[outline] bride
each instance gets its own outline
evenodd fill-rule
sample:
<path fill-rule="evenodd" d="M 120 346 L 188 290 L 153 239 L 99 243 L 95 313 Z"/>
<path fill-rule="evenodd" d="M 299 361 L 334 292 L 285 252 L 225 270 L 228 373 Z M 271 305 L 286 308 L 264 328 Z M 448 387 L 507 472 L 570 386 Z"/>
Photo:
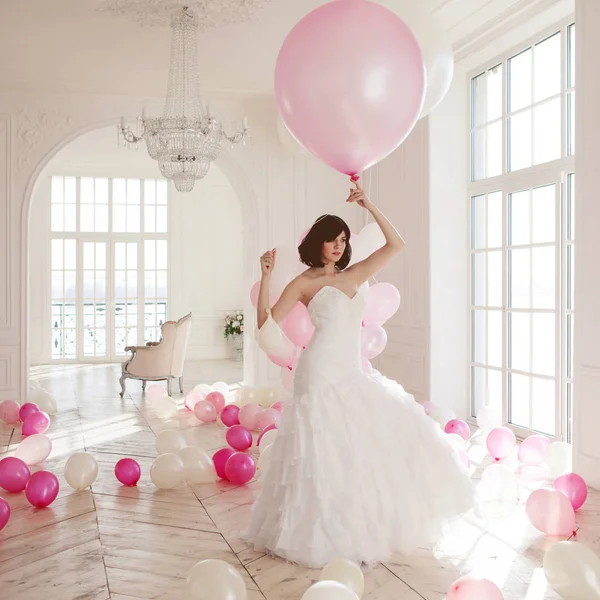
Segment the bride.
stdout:
<path fill-rule="evenodd" d="M 420 546 L 433 544 L 441 535 L 443 523 L 472 507 L 473 490 L 468 475 L 446 435 L 402 386 L 375 371 L 364 374 L 360 350 L 361 324 L 368 279 L 380 271 L 402 250 L 405 242 L 387 218 L 370 202 L 357 182 L 347 201 L 354 202 L 370 212 L 385 236 L 385 245 L 360 262 L 348 267 L 351 257 L 350 232 L 346 222 L 334 215 L 320 216 L 299 247 L 301 261 L 309 267 L 286 287 L 277 303 L 269 310 L 269 282 L 276 258 L 275 249 L 261 256 L 262 277 L 257 308 L 259 337 L 264 326 L 276 327 L 300 300 L 307 306 L 316 332 L 300 357 L 295 376 L 293 398 L 286 404 L 261 489 L 245 539 L 257 549 L 307 567 L 321 567 L 335 557 L 368 564 L 388 560 L 393 552 L 409 553 Z"/>

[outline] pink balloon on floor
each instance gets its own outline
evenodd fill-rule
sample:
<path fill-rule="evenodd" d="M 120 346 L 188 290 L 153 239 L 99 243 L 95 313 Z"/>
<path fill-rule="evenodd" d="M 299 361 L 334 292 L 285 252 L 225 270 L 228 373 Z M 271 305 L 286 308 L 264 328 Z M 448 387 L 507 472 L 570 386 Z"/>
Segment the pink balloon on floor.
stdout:
<path fill-rule="evenodd" d="M 228 429 L 226 433 L 226 442 L 234 449 L 240 451 L 244 451 L 251 447 L 253 439 L 250 431 L 241 425 L 234 425 Z"/>
<path fill-rule="evenodd" d="M 228 481 L 236 485 L 243 485 L 252 480 L 256 472 L 256 464 L 253 458 L 248 454 L 241 453 L 237 452 L 229 457 L 225 465 L 225 473 Z"/>
<path fill-rule="evenodd" d="M 0 420 L 1 420 L 10 425 L 18 424 L 19 419 L 20 405 L 16 402 L 11 400 L 7 400 L 0 403 Z"/>
<path fill-rule="evenodd" d="M 193 391 L 191 391 L 186 394 L 184 402 L 185 407 L 192 411 L 193 411 L 196 404 L 206 398 L 206 395 Z"/>
<path fill-rule="evenodd" d="M 217 417 L 217 411 L 214 405 L 210 402 L 206 400 L 202 400 L 197 403 L 194 407 L 194 414 L 200 421 L 205 422 L 214 422 Z"/>
<path fill-rule="evenodd" d="M 240 424 L 239 417 L 240 408 L 235 405 L 231 404 L 224 407 L 223 411 L 221 412 L 220 417 L 222 422 L 226 427 L 230 427 L 235 425 Z"/>
<path fill-rule="evenodd" d="M 35 404 L 29 402 L 24 404 L 20 407 L 19 414 L 19 420 L 23 422 L 25 421 L 27 417 L 35 412 L 39 411 L 39 407 Z"/>
<path fill-rule="evenodd" d="M 25 420 L 22 427 L 22 435 L 27 436 L 46 433 L 50 425 L 50 418 L 46 412 L 38 411 L 30 414 Z"/>
<path fill-rule="evenodd" d="M 364 326 L 375 325 L 382 325 L 392 316 L 396 313 L 400 305 L 400 294 L 397 288 L 392 284 L 385 282 L 381 282 L 374 285 L 369 288 L 366 295 L 366 305 L 363 317 Z"/>
<path fill-rule="evenodd" d="M 30 469 L 24 461 L 16 457 L 7 457 L 0 460 L 0 487 L 11 493 L 18 493 L 24 490 L 31 475 Z"/>
<path fill-rule="evenodd" d="M 554 489 L 562 493 L 567 497 L 575 511 L 579 509 L 586 501 L 588 493 L 587 485 L 582 477 L 575 473 L 570 473 L 561 476 L 556 479 L 553 485 Z"/>
<path fill-rule="evenodd" d="M 0 531 L 5 527 L 9 520 L 11 512 L 10 506 L 5 499 L 0 497 Z"/>
<path fill-rule="evenodd" d="M 527 438 L 520 444 L 518 452 L 518 459 L 522 462 L 528 465 L 537 465 L 543 462 L 546 450 L 550 443 L 550 440 L 546 437 L 542 435 L 532 435 Z"/>
<path fill-rule="evenodd" d="M 516 438 L 513 432 L 509 429 L 505 427 L 500 427 L 492 430 L 488 435 L 486 442 L 487 449 L 491 456 L 497 461 L 508 457 L 513 451 L 516 445 Z"/>
<path fill-rule="evenodd" d="M 361 328 L 361 344 L 362 356 L 370 360 L 380 355 L 387 343 L 387 335 L 382 326 L 366 326 Z"/>
<path fill-rule="evenodd" d="M 301 348 L 306 348 L 315 330 L 307 308 L 302 302 L 297 302 L 296 304 L 284 319 L 281 324 L 281 328 L 290 341 Z"/>
<path fill-rule="evenodd" d="M 240 409 L 239 414 L 239 418 L 240 424 L 247 428 L 248 430 L 253 431 L 258 430 L 259 417 L 263 409 L 257 404 L 252 402 L 247 404 L 246 404 Z"/>
<path fill-rule="evenodd" d="M 224 480 L 228 480 L 225 470 L 225 466 L 228 460 L 236 451 L 230 448 L 222 448 L 216 452 L 213 456 L 213 461 L 215 468 L 216 473 L 218 477 Z"/>
<path fill-rule="evenodd" d="M 476 577 L 471 575 L 467 575 L 457 580 L 451 585 L 446 597 L 447 600 L 503 600 L 504 596 L 498 587 L 491 580 Z"/>
<path fill-rule="evenodd" d="M 257 446 L 261 444 L 260 443 L 262 438 L 267 432 L 278 428 L 276 424 L 271 424 L 262 430 L 257 440 Z"/>
<path fill-rule="evenodd" d="M 337 0 L 318 7 L 299 21 L 286 37 L 278 55 L 275 71 L 275 96 L 280 113 L 288 129 L 301 145 L 334 169 L 349 175 L 360 173 L 387 156 L 400 145 L 414 127 L 422 107 L 425 87 L 425 70 L 419 45 L 409 27 L 391 11 L 375 3 L 362 0 Z"/>
<path fill-rule="evenodd" d="M 126 486 L 135 486 L 138 482 L 141 476 L 141 469 L 139 463 L 135 460 L 131 458 L 123 458 L 116 463 L 114 471 L 116 477 L 119 482 Z"/>
<path fill-rule="evenodd" d="M 526 501 L 526 513 L 532 525 L 542 532 L 554 536 L 570 536 L 576 529 L 574 510 L 568 498 L 561 492 L 554 490 L 538 489 L 533 492 Z"/>
<path fill-rule="evenodd" d="M 219 415 L 225 406 L 225 398 L 222 393 L 215 391 L 210 393 L 206 396 L 205 400 L 213 404 Z"/>
<path fill-rule="evenodd" d="M 57 497 L 59 489 L 59 483 L 57 478 L 53 473 L 46 471 L 38 471 L 32 475 L 27 484 L 25 491 L 26 498 L 35 508 L 44 508 L 50 505 Z"/>
<path fill-rule="evenodd" d="M 284 409 L 284 402 L 282 401 L 278 401 L 274 403 L 273 403 L 270 408 L 279 412 L 282 413 Z"/>
<path fill-rule="evenodd" d="M 268 427 L 272 425 L 278 426 L 280 421 L 281 416 L 280 412 L 272 408 L 268 408 L 259 413 L 258 419 L 257 430 L 262 432 Z"/>
<path fill-rule="evenodd" d="M 444 429 L 445 433 L 452 434 L 456 434 L 463 438 L 467 442 L 470 438 L 470 429 L 468 425 L 465 421 L 458 419 L 452 419 L 446 424 Z"/>

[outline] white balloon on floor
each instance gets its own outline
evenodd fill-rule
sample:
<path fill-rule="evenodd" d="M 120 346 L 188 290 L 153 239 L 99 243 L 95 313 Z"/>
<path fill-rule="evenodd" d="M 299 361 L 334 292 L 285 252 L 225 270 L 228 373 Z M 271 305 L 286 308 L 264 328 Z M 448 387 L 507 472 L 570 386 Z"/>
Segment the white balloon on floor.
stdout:
<path fill-rule="evenodd" d="M 336 581 L 320 581 L 309 588 L 302 597 L 302 600 L 359 600 L 359 598 L 354 591 Z"/>
<path fill-rule="evenodd" d="M 28 398 L 29 401 L 35 403 L 41 411 L 45 412 L 49 415 L 53 415 L 57 413 L 58 407 L 55 397 L 48 391 L 40 387 L 38 387 L 32 390 L 30 387 L 30 392 Z"/>
<path fill-rule="evenodd" d="M 35 434 L 25 438 L 20 443 L 15 453 L 16 457 L 21 459 L 29 466 L 38 464 L 44 461 L 50 455 L 52 448 L 52 441 L 44 434 Z"/>
<path fill-rule="evenodd" d="M 70 486 L 77 490 L 84 490 L 93 484 L 97 477 L 98 473 L 98 463 L 92 454 L 85 452 L 79 452 L 73 454 L 66 462 L 64 470 L 64 475 L 65 479 Z"/>
<path fill-rule="evenodd" d="M 156 440 L 156 447 L 159 455 L 169 453 L 178 453 L 187 446 L 187 444 L 183 434 L 184 433 L 177 429 L 167 429 L 158 433 Z"/>
<path fill-rule="evenodd" d="M 214 559 L 209 559 L 197 563 L 190 572 L 186 580 L 184 600 L 247 600 L 247 590 L 243 579 L 239 572 L 231 565 L 225 561 Z"/>
<path fill-rule="evenodd" d="M 345 586 L 354 592 L 360 599 L 364 591 L 364 576 L 360 567 L 356 562 L 341 558 L 330 561 L 323 569 L 319 579 L 322 581 L 335 581 Z"/>
<path fill-rule="evenodd" d="M 183 480 L 184 476 L 184 467 L 183 462 L 177 454 L 171 453 L 167 453 L 159 456 L 154 460 L 150 470 L 150 477 L 153 483 L 160 489 L 171 489 L 178 486 Z"/>
<path fill-rule="evenodd" d="M 268 467 L 270 460 L 272 449 L 272 443 L 261 450 L 259 458 L 257 462 L 257 469 L 259 473 L 265 471 Z"/>
<path fill-rule="evenodd" d="M 550 470 L 553 475 L 560 475 L 568 473 L 572 471 L 572 447 L 569 443 L 557 441 L 550 444 L 547 448 L 544 457 L 544 459 Z"/>
<path fill-rule="evenodd" d="M 193 484 L 200 484 L 211 483 L 217 481 L 217 477 L 212 457 L 203 449 L 197 446 L 190 446 L 182 449 L 178 453 L 183 463 L 184 477 L 187 482 Z"/>
<path fill-rule="evenodd" d="M 221 393 L 226 399 L 230 392 L 229 390 L 229 386 L 226 382 L 220 381 L 218 381 L 211 385 L 213 391 Z"/>
<path fill-rule="evenodd" d="M 158 418 L 164 420 L 172 419 L 178 414 L 178 410 L 176 401 L 172 398 L 168 396 L 162 396 L 157 398 L 153 399 L 152 404 Z"/>
<path fill-rule="evenodd" d="M 266 432 L 262 437 L 259 444 L 259 449 L 262 454 L 270 445 L 272 445 L 278 433 L 278 429 L 273 429 Z"/>
<path fill-rule="evenodd" d="M 544 573 L 549 584 L 562 598 L 573 600 L 600 600 L 600 558 L 591 550 L 580 542 L 562 541 L 555 544 L 546 552 L 543 562 Z"/>

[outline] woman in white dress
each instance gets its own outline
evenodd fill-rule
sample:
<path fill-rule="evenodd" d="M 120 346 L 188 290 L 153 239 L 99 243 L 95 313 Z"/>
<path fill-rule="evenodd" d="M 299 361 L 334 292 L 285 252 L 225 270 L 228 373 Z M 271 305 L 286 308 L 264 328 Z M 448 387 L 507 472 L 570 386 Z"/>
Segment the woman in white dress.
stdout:
<path fill-rule="evenodd" d="M 278 301 L 269 312 L 269 282 L 276 258 L 274 250 L 261 256 L 262 277 L 257 308 L 259 329 L 272 318 L 271 327 L 283 319 L 299 300 L 307 306 L 316 331 L 300 357 L 295 376 L 293 398 L 286 404 L 268 467 L 261 480 L 262 486 L 245 539 L 258 550 L 266 551 L 300 565 L 318 568 L 334 558 L 345 558 L 361 563 L 372 564 L 389 559 L 393 552 L 409 553 L 419 546 L 428 546 L 441 536 L 443 523 L 471 508 L 474 495 L 469 477 L 446 435 L 402 386 L 374 371 L 364 374 L 360 348 L 362 315 L 365 307 L 366 282 L 385 266 L 402 250 L 405 242 L 387 218 L 370 202 L 358 184 L 347 199 L 369 211 L 385 235 L 386 245 L 346 269 L 351 257 L 350 232 L 342 218 L 326 214 L 316 221 L 299 248 L 301 261 L 309 267 L 286 287 Z"/>

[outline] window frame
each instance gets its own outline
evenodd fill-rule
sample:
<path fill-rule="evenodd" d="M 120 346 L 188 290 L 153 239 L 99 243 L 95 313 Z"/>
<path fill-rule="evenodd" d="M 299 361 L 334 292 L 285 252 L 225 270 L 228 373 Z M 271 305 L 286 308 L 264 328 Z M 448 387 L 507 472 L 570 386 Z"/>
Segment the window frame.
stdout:
<path fill-rule="evenodd" d="M 469 150 L 466 176 L 467 180 L 467 208 L 468 220 L 467 243 L 469 262 L 469 297 L 467 318 L 469 330 L 468 375 L 469 387 L 470 422 L 475 422 L 476 406 L 474 395 L 473 366 L 490 367 L 473 361 L 474 335 L 473 316 L 477 306 L 473 301 L 473 279 L 472 256 L 478 252 L 490 252 L 487 247 L 474 251 L 472 244 L 473 221 L 472 198 L 498 192 L 502 194 L 502 307 L 497 309 L 502 312 L 502 366 L 499 370 L 502 375 L 502 418 L 504 423 L 522 438 L 538 432 L 509 423 L 509 399 L 508 390 L 510 369 L 508 360 L 509 328 L 509 314 L 515 310 L 509 306 L 509 289 L 508 201 L 511 193 L 548 185 L 556 185 L 555 224 L 555 242 L 556 295 L 554 312 L 556 316 L 555 329 L 556 352 L 555 357 L 555 439 L 570 439 L 569 414 L 571 399 L 567 398 L 567 381 L 572 394 L 572 378 L 567 380 L 567 313 L 574 314 L 566 309 L 567 279 L 567 246 L 575 244 L 566 239 L 568 200 L 567 181 L 575 172 L 575 153 L 569 154 L 569 127 L 568 96 L 576 91 L 574 87 L 568 87 L 569 50 L 574 51 L 570 44 L 569 27 L 575 23 L 572 16 L 545 29 L 467 73 L 468 98 L 467 109 L 467 141 Z M 561 158 L 513 171 L 508 171 L 509 129 L 508 93 L 509 59 L 561 31 Z M 476 129 L 473 118 L 474 97 L 472 83 L 473 79 L 502 64 L 502 174 L 474 181 L 474 148 L 472 132 Z M 531 109 L 538 104 L 532 97 Z M 491 310 L 486 300 L 484 311 Z M 532 142 L 536 134 L 532 124 Z M 530 309 L 529 314 L 535 314 L 537 309 Z M 485 121 L 483 127 L 495 120 Z"/>

